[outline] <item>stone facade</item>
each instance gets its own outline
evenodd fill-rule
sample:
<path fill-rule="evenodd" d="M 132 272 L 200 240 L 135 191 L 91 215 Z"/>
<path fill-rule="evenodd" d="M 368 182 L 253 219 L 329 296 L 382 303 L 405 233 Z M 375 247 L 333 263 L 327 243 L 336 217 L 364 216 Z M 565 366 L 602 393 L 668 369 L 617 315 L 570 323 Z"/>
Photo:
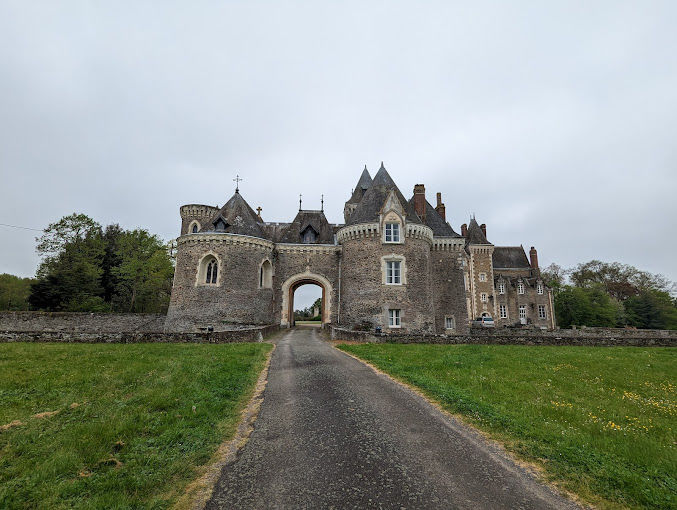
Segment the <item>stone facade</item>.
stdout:
<path fill-rule="evenodd" d="M 178 240 L 175 279 L 165 327 L 167 331 L 191 331 L 210 326 L 217 331 L 233 324 L 266 324 L 293 325 L 293 294 L 298 286 L 308 283 L 319 285 L 323 291 L 322 322 L 351 328 L 380 329 L 389 334 L 466 334 L 472 319 L 485 315 L 494 316 L 499 324 L 506 325 L 519 315 L 520 305 L 527 307 L 526 317 L 529 322 L 550 327 L 554 325 L 550 292 L 539 280 L 538 268 L 525 263 L 514 249 L 495 247 L 486 239 L 486 227 L 473 220 L 458 235 L 446 220 L 446 209 L 438 192 L 435 208 L 426 200 L 424 185 L 416 184 L 412 198 L 407 201 L 382 164 L 373 181 L 366 167 L 344 208 L 344 224 L 330 224 L 322 211 L 300 210 L 291 223 L 265 222 L 247 203 L 238 190 L 222 208 L 193 204 L 181 207 L 181 235 Z M 506 306 L 508 318 L 499 321 L 500 305 Z M 525 285 L 525 294 L 513 293 L 512 286 Z M 498 295 L 495 288 L 500 280 L 507 292 Z M 544 320 L 539 318 L 540 306 L 547 306 Z M 512 267 L 497 267 L 507 261 Z"/>

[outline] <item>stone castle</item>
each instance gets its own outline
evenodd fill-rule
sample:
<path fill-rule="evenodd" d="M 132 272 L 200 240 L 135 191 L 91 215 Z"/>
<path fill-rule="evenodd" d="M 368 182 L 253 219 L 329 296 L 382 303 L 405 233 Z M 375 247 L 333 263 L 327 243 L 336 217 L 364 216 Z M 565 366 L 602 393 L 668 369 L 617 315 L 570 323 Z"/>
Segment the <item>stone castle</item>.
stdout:
<path fill-rule="evenodd" d="M 467 332 L 472 319 L 492 316 L 497 327 L 525 322 L 544 328 L 554 328 L 552 293 L 540 278 L 537 253 L 532 246 L 528 258 L 522 246 L 498 247 L 488 241 L 486 227 L 473 219 L 457 233 L 446 220 L 445 207 L 438 192 L 435 207 L 426 200 L 425 186 L 417 183 L 408 201 L 382 165 L 372 180 L 366 166 L 344 208 L 344 224 L 330 224 L 322 210 L 299 210 L 292 223 L 266 223 L 237 190 L 222 208 L 194 204 L 181 206 L 181 235 L 178 239 L 175 278 L 165 328 L 178 331 L 190 331 L 211 326 L 216 330 L 235 324 L 267 324 L 294 325 L 294 291 L 301 285 L 311 283 L 322 287 L 322 322 L 348 328 L 381 329 L 385 333 L 455 334 Z"/>

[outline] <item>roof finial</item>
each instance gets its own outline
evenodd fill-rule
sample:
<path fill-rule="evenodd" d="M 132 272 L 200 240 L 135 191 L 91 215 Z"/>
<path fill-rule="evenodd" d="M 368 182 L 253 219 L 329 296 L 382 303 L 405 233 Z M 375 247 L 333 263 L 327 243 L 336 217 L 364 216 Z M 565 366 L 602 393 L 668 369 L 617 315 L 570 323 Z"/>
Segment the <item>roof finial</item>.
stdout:
<path fill-rule="evenodd" d="M 236 188 L 235 192 L 239 194 L 239 181 L 240 183 L 243 179 L 239 177 L 239 174 L 237 174 L 235 179 L 232 180 L 236 182 Z"/>
<path fill-rule="evenodd" d="M 302 194 L 299 194 L 299 211 L 303 210 L 302 209 Z"/>
<path fill-rule="evenodd" d="M 365 171 L 367 171 L 367 166 L 365 163 L 364 170 Z"/>
<path fill-rule="evenodd" d="M 323 193 L 321 196 L 321 210 L 323 213 L 323 203 L 324 205 Z"/>
<path fill-rule="evenodd" d="M 259 205 L 256 209 L 258 217 L 261 218 L 261 213 L 262 209 Z"/>
<path fill-rule="evenodd" d="M 380 169 L 381 169 L 385 170 L 383 161 L 381 161 L 381 165 Z"/>

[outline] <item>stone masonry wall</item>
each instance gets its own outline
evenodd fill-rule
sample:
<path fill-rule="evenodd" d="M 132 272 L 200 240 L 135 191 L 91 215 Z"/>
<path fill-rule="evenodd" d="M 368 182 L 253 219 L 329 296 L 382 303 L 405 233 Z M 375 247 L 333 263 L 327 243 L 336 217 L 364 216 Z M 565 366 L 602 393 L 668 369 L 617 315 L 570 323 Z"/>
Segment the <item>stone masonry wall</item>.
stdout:
<path fill-rule="evenodd" d="M 61 312 L 29 312 L 0 312 L 0 331 L 9 332 L 19 332 L 36 331 L 110 333 L 131 332 L 155 332 L 164 330 L 165 314 L 133 314 L 111 313 L 83 313 Z"/>
<path fill-rule="evenodd" d="M 458 258 L 463 256 L 457 251 L 431 251 L 432 280 L 435 309 L 435 331 L 439 333 L 445 333 L 445 318 L 450 316 L 454 318 L 457 333 L 466 333 L 468 329 L 466 295 L 464 288 L 463 270 Z"/>

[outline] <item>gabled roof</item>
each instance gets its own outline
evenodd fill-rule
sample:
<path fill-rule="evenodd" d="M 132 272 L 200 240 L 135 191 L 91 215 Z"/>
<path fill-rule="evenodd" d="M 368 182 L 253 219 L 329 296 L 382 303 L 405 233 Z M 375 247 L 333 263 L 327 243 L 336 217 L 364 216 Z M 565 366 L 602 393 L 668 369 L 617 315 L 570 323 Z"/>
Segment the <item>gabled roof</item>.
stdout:
<path fill-rule="evenodd" d="M 419 217 L 417 216 L 413 207 L 405 198 L 384 167 L 382 162 L 381 167 L 375 176 L 370 187 L 365 192 L 357 207 L 348 220 L 347 225 L 351 225 L 361 223 L 367 223 L 377 221 L 382 207 L 389 195 L 390 191 L 394 191 L 397 198 L 405 210 L 406 214 L 406 221 L 413 223 L 422 223 Z"/>
<path fill-rule="evenodd" d="M 294 220 L 283 231 L 279 242 L 284 243 L 302 243 L 302 234 L 309 226 L 319 235 L 315 243 L 322 244 L 334 244 L 333 230 L 326 218 L 323 211 L 301 210 L 297 214 Z"/>
<path fill-rule="evenodd" d="M 529 269 L 532 267 L 522 246 L 518 246 L 514 247 L 494 247 L 492 264 L 495 269 L 509 269 Z"/>
<path fill-rule="evenodd" d="M 426 200 L 426 219 L 425 224 L 433 230 L 434 237 L 449 237 L 460 238 L 462 236 L 454 231 L 452 227 L 442 218 L 434 207 Z M 414 198 L 413 195 L 409 202 L 413 208 L 414 206 Z"/>
<path fill-rule="evenodd" d="M 484 233 L 475 219 L 476 218 L 472 218 L 469 223 L 467 232 L 466 241 L 466 246 L 473 244 L 491 244 L 487 239 Z"/>
<path fill-rule="evenodd" d="M 365 164 L 364 169 L 360 177 L 351 197 L 351 198 L 346 202 L 350 204 L 355 203 L 359 203 L 367 189 L 372 185 L 372 179 Z"/>
<path fill-rule="evenodd" d="M 247 235 L 256 237 L 265 238 L 260 222 L 257 215 L 240 194 L 237 190 L 233 195 L 212 219 L 209 230 L 215 230 L 216 223 L 221 219 L 228 225 L 223 232 Z"/>

